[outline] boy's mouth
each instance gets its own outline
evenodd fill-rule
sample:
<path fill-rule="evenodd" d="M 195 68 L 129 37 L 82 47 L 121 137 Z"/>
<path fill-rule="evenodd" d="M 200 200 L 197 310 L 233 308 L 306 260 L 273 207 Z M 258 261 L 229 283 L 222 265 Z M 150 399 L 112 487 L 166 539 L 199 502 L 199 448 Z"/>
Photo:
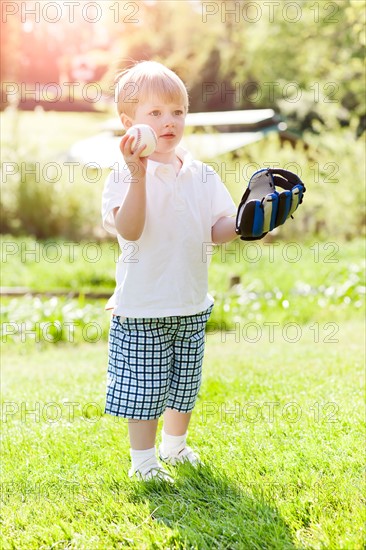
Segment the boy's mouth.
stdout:
<path fill-rule="evenodd" d="M 175 134 L 171 132 L 167 132 L 169 133 L 166 133 L 160 136 L 162 138 L 174 138 L 175 136 Z"/>

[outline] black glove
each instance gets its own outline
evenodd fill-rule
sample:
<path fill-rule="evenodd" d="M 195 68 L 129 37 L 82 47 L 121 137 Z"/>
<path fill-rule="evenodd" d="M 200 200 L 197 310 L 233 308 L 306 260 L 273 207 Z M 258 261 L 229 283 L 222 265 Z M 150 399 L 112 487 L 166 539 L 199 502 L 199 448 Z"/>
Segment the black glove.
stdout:
<path fill-rule="evenodd" d="M 239 205 L 236 220 L 236 232 L 242 240 L 255 240 L 263 238 L 267 233 L 276 227 L 283 224 L 293 213 L 302 202 L 303 198 L 303 194 L 306 190 L 304 185 L 296 174 L 286 170 L 265 168 L 254 173 L 243 196 Z M 280 192 L 275 191 L 277 186 L 285 190 Z"/>

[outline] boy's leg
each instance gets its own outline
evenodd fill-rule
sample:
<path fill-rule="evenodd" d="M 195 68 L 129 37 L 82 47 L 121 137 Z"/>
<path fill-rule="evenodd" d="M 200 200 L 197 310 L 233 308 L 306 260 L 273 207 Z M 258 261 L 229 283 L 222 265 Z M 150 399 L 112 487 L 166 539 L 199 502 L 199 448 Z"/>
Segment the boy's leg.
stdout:
<path fill-rule="evenodd" d="M 173 354 L 172 346 L 167 345 L 171 339 L 171 335 L 165 335 L 165 326 L 159 320 L 147 318 L 127 318 L 113 317 L 111 324 L 109 351 L 108 384 L 106 406 L 106 412 L 128 419 L 128 425 L 130 440 L 130 451 L 132 466 L 128 473 L 130 477 L 135 476 L 145 480 L 157 477 L 171 481 L 171 477 L 157 460 L 155 443 L 158 420 L 165 410 L 169 389 L 171 358 Z"/>
<path fill-rule="evenodd" d="M 156 434 L 158 423 L 158 419 L 146 420 L 128 419 L 128 425 L 130 441 L 131 448 L 135 450 L 142 450 L 151 449 L 155 444 Z"/>
<path fill-rule="evenodd" d="M 205 337 L 205 326 L 212 309 L 211 305 L 207 310 L 199 314 L 179 318 L 179 328 L 175 335 L 174 348 L 174 363 L 172 369 L 168 402 L 164 414 L 164 424 L 162 432 L 162 442 L 159 448 L 159 454 L 161 459 L 172 464 L 188 461 L 195 465 L 201 463 L 199 456 L 186 444 L 187 432 L 191 414 L 196 402 L 201 382 Z"/>
<path fill-rule="evenodd" d="M 174 464 L 181 462 L 188 461 L 195 465 L 201 463 L 200 459 L 197 454 L 193 452 L 191 448 L 187 446 L 186 440 L 188 431 L 188 427 L 192 412 L 184 413 L 167 407 L 164 414 L 164 423 L 162 431 L 162 441 L 159 450 L 159 455 L 162 460 Z"/>
<path fill-rule="evenodd" d="M 190 420 L 192 412 L 184 413 L 177 411 L 173 409 L 167 408 L 164 413 L 164 429 L 165 433 L 174 436 L 182 436 L 186 434 Z"/>
<path fill-rule="evenodd" d="M 192 412 L 184 413 L 173 409 L 167 408 L 164 414 L 164 423 L 162 433 L 162 441 L 159 450 L 159 455 L 161 459 L 174 465 L 178 463 L 187 461 L 194 465 L 202 464 L 202 463 L 199 457 L 186 443 L 188 427 Z"/>
<path fill-rule="evenodd" d="M 128 424 L 131 448 L 130 451 L 132 466 L 129 472 L 130 477 L 136 474 L 141 478 L 146 480 L 151 479 L 157 476 L 161 479 L 172 482 L 173 479 L 157 460 L 155 442 L 156 434 L 158 423 L 158 419 L 146 420 L 129 419 Z"/>

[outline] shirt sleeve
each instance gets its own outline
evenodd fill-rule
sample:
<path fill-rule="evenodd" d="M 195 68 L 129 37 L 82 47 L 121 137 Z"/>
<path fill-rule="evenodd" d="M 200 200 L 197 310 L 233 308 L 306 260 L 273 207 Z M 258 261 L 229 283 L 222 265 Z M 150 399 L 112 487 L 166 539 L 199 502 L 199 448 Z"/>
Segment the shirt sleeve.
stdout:
<path fill-rule="evenodd" d="M 212 182 L 211 205 L 212 218 L 211 225 L 213 226 L 221 217 L 228 216 L 232 216 L 236 215 L 237 208 L 228 190 L 217 173 L 212 169 Z"/>
<path fill-rule="evenodd" d="M 114 235 L 118 235 L 115 225 L 113 213 L 114 208 L 121 206 L 129 188 L 130 174 L 128 170 L 118 172 L 113 170 L 108 176 L 105 182 L 102 197 L 102 206 L 101 210 L 103 227 L 109 232 Z"/>

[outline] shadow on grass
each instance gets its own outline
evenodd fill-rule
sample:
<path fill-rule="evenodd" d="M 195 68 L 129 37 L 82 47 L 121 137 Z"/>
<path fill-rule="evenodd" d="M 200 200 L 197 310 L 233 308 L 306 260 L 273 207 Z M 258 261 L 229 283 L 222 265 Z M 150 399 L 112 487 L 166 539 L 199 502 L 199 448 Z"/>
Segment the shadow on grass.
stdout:
<path fill-rule="evenodd" d="M 130 496 L 134 502 L 149 503 L 151 519 L 166 525 L 173 530 L 169 543 L 174 544 L 174 548 L 222 549 L 269 550 L 292 550 L 299 548 L 293 542 L 287 526 L 276 508 L 268 504 L 255 486 L 251 491 L 247 488 L 234 484 L 220 472 L 217 472 L 207 465 L 196 470 L 189 464 L 179 466 L 175 485 L 153 481 L 136 485 Z"/>

